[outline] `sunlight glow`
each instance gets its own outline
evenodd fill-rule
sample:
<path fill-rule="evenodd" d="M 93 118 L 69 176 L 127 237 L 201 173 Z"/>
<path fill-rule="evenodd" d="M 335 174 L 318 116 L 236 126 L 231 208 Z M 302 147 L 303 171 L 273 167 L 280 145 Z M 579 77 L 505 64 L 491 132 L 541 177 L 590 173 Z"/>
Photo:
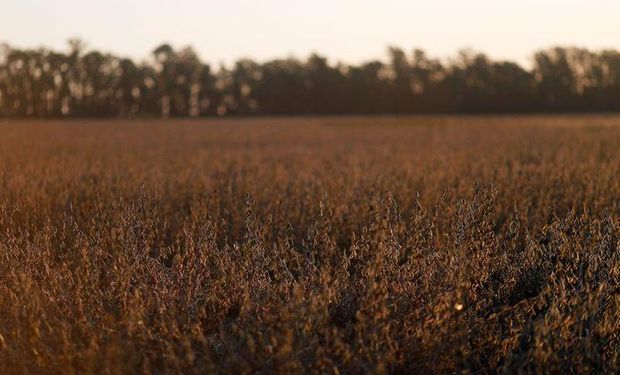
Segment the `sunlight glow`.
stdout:
<path fill-rule="evenodd" d="M 620 22 L 620 2 L 611 0 L 578 1 L 574 0 L 519 1 L 461 0 L 416 1 L 398 0 L 373 1 L 367 0 L 316 0 L 312 2 L 295 2 L 283 0 L 240 0 L 218 1 L 180 0 L 172 2 L 161 0 L 111 0 L 107 1 L 83 0 L 21 0 L 7 2 L 0 13 L 0 40 L 19 47 L 36 47 L 42 45 L 57 49 L 66 47 L 66 40 L 71 37 L 81 37 L 93 48 L 111 51 L 135 58 L 145 58 L 160 42 L 169 42 L 177 46 L 192 44 L 205 61 L 230 63 L 245 56 L 260 60 L 296 55 L 302 57 L 314 51 L 327 55 L 331 59 L 354 63 L 384 56 L 386 46 L 395 45 L 408 49 L 419 47 L 438 57 L 452 56 L 459 48 L 470 47 L 487 53 L 492 57 L 526 63 L 534 50 L 555 45 L 573 45 L 590 48 L 619 48 Z"/>

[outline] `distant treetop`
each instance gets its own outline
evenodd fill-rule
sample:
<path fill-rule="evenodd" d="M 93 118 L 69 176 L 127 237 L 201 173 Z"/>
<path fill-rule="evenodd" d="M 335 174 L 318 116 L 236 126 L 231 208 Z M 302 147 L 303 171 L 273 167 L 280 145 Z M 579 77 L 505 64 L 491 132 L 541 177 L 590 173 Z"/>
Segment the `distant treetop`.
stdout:
<path fill-rule="evenodd" d="M 191 47 L 176 50 L 167 43 L 153 49 L 152 58 L 139 63 L 107 53 L 86 50 L 85 44 L 79 40 L 70 40 L 68 53 L 44 49 L 24 50 L 2 45 L 0 49 L 0 117 L 165 117 L 243 115 L 460 113 L 585 112 L 620 111 L 620 52 L 613 50 L 595 52 L 586 49 L 558 47 L 534 53 L 534 66 L 527 70 L 513 62 L 492 60 L 484 54 L 468 50 L 460 51 L 456 57 L 445 62 L 429 57 L 422 51 L 416 49 L 410 54 L 397 47 L 389 47 L 387 61 L 370 61 L 359 65 L 331 64 L 325 57 L 314 54 L 304 61 L 293 58 L 279 59 L 260 63 L 247 59 L 240 60 L 231 67 L 222 66 L 215 70 L 201 60 Z"/>

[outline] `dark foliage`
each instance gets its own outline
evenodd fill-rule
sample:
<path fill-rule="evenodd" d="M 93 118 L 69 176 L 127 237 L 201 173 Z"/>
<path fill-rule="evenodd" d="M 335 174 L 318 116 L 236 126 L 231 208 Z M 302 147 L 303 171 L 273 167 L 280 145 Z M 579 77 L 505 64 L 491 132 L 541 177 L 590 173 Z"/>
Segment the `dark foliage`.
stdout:
<path fill-rule="evenodd" d="M 443 62 L 429 57 L 422 51 L 416 50 L 410 55 L 397 48 L 389 48 L 389 62 L 374 61 L 355 66 L 329 63 L 324 57 L 312 55 L 305 61 L 290 58 L 259 63 L 246 59 L 215 71 L 201 61 L 191 48 L 177 50 L 166 44 L 159 46 L 148 60 L 139 64 L 127 59 L 95 51 L 86 51 L 81 41 L 72 41 L 68 53 L 45 50 L 21 50 L 5 46 L 0 53 L 0 117 L 185 117 L 233 115 L 351 114 L 462 113 L 583 112 L 620 111 L 620 53 L 610 50 L 597 52 L 576 48 L 555 48 L 535 53 L 533 69 L 527 70 L 514 63 L 492 60 L 480 53 L 461 51 L 456 58 Z"/>

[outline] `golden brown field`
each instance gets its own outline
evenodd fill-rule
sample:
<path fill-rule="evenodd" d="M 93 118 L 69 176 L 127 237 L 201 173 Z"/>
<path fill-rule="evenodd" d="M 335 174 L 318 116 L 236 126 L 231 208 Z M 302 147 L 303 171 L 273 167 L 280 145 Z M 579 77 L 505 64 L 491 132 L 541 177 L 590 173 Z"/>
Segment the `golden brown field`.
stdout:
<path fill-rule="evenodd" d="M 11 121 L 0 124 L 0 373 L 311 373 L 578 372 L 616 373 L 620 360 L 620 117 L 585 116 L 577 117 L 470 117 L 253 119 L 189 121 L 81 121 L 53 122 Z"/>

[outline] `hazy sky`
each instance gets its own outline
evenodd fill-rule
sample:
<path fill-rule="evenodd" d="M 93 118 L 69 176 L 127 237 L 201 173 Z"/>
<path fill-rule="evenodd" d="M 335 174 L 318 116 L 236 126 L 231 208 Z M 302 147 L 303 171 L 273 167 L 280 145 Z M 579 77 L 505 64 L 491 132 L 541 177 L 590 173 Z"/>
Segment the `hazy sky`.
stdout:
<path fill-rule="evenodd" d="M 302 57 L 313 51 L 319 52 L 334 60 L 354 63 L 373 58 L 383 58 L 388 44 L 400 46 L 408 50 L 417 46 L 438 57 L 450 56 L 461 48 L 468 47 L 488 53 L 491 57 L 512 59 L 526 64 L 534 49 L 557 45 L 574 45 L 592 48 L 620 48 L 620 0 L 432 0 L 425 1 L 385 0 L 203 0 L 5 0 L 0 7 L 0 40 L 19 47 L 43 46 L 64 49 L 68 38 L 78 36 L 85 40 L 89 47 L 100 49 L 139 59 L 146 57 L 155 46 L 166 41 L 178 47 L 191 44 L 204 60 L 213 63 L 223 62 L 228 63 L 240 57 L 251 57 L 258 60 L 294 55 Z"/>

